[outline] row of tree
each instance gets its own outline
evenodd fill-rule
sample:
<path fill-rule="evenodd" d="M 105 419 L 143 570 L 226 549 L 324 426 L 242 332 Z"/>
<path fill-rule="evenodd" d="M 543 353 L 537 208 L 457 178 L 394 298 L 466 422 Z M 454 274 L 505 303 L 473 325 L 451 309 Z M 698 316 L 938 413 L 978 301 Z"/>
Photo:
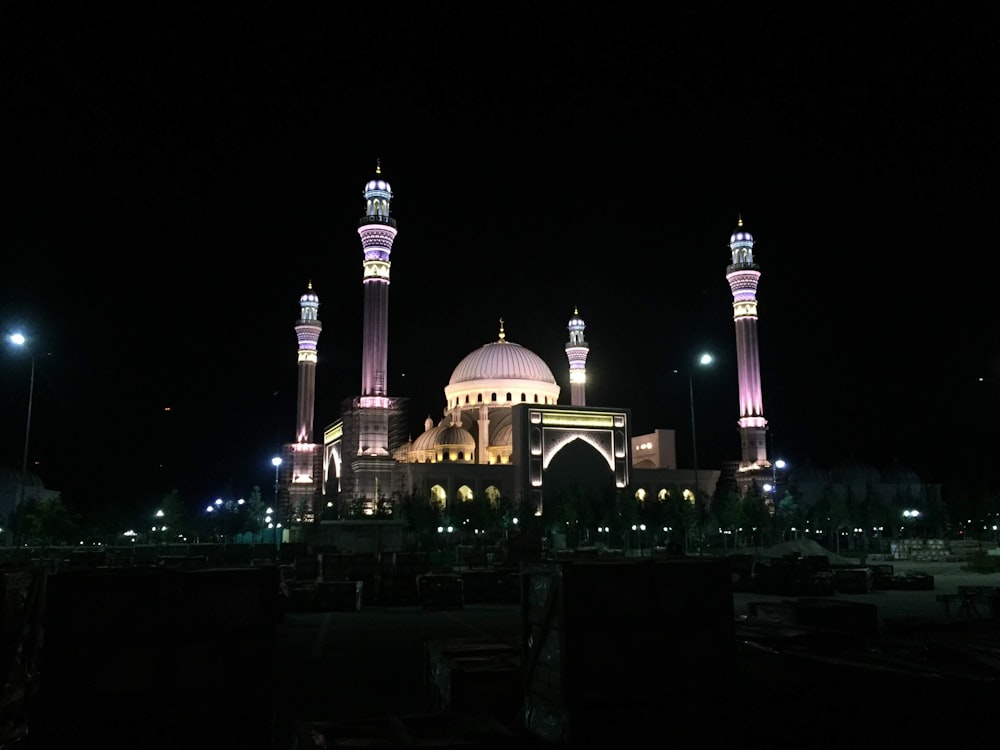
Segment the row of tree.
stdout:
<path fill-rule="evenodd" d="M 452 526 L 459 532 L 451 538 L 497 542 L 529 524 L 572 548 L 601 543 L 614 547 L 665 545 L 671 541 L 685 549 L 766 546 L 808 534 L 838 552 L 842 541 L 871 548 L 888 539 L 910 534 L 938 537 L 956 535 L 961 519 L 952 518 L 938 496 L 884 498 L 873 487 L 858 495 L 827 490 L 820 499 L 804 506 L 791 491 L 777 501 L 754 490 L 742 496 L 733 491 L 691 502 L 679 487 L 670 487 L 658 497 L 638 498 L 628 492 L 579 488 L 546 495 L 541 517 L 519 518 L 517 504 L 506 497 L 478 498 L 444 507 L 421 496 L 395 497 L 379 506 L 380 516 L 403 521 L 416 547 L 432 548 L 440 543 L 439 527 Z M 5 521 L 6 538 L 18 545 L 103 544 L 121 544 L 129 530 L 143 541 L 231 541 L 261 532 L 276 520 L 270 517 L 259 486 L 254 486 L 245 499 L 225 498 L 195 512 L 177 491 L 165 494 L 156 505 L 129 523 L 111 513 L 82 513 L 67 506 L 60 498 L 27 498 Z M 999 518 L 1000 498 L 977 509 L 985 517 Z M 905 508 L 919 509 L 920 516 L 906 523 L 900 513 Z M 646 529 L 638 538 L 633 529 Z"/>

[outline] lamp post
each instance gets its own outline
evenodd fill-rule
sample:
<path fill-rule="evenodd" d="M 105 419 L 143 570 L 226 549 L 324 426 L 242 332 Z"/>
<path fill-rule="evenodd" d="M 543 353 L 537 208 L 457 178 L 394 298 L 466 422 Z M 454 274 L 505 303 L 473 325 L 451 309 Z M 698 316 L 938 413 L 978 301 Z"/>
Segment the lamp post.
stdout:
<path fill-rule="evenodd" d="M 693 389 L 693 379 L 694 369 L 689 370 L 689 397 L 692 435 L 692 445 L 694 476 L 694 496 L 695 502 L 697 502 L 699 487 L 699 479 L 697 449 L 696 426 Z M 709 353 L 703 353 L 698 359 L 697 364 L 700 366 L 710 365 L 714 358 Z"/>
<path fill-rule="evenodd" d="M 282 463 L 282 457 L 276 456 L 270 459 L 275 470 L 274 491 L 274 507 L 275 515 L 280 518 L 279 491 L 279 468 Z M 277 528 L 275 535 L 276 546 L 280 546 L 280 524 L 276 524 Z"/>
<path fill-rule="evenodd" d="M 27 469 L 33 398 L 35 375 L 35 355 L 27 345 L 27 339 L 20 331 L 9 336 L 9 341 L 16 346 L 25 349 L 31 359 L 28 401 L 21 476 L 19 486 L 18 498 L 15 508 L 17 519 L 14 530 L 15 543 L 19 543 L 19 537 L 22 524 L 21 519 Z"/>
<path fill-rule="evenodd" d="M 642 532 L 646 530 L 646 524 L 633 524 L 631 527 L 633 531 L 637 532 L 639 545 L 638 546 L 638 556 L 641 557 L 643 556 L 643 545 Z"/>

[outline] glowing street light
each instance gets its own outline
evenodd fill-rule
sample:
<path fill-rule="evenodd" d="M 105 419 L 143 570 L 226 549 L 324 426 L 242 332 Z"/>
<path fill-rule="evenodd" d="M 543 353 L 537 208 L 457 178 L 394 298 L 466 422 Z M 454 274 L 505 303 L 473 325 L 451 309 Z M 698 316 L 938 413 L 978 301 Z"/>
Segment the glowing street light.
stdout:
<path fill-rule="evenodd" d="M 274 490 L 274 507 L 275 509 L 279 508 L 279 468 L 283 461 L 281 457 L 276 456 L 271 459 L 271 462 L 275 469 Z"/>
<path fill-rule="evenodd" d="M 643 523 L 639 524 L 634 524 L 631 526 L 632 530 L 638 532 L 639 548 L 639 557 L 643 557 L 643 543 L 642 534 L 646 529 L 646 525 Z"/>
<path fill-rule="evenodd" d="M 693 464 L 694 472 L 694 498 L 697 503 L 699 487 L 699 479 L 697 449 L 696 426 L 693 389 L 693 378 L 694 370 L 693 368 L 688 371 L 690 412 L 691 419 L 692 441 Z M 714 360 L 713 355 L 706 353 L 702 353 L 697 360 L 697 366 L 706 366 L 711 364 Z"/>
<path fill-rule="evenodd" d="M 9 336 L 10 343 L 17 347 L 25 350 L 29 356 L 31 361 L 26 424 L 25 433 L 21 474 L 19 486 L 18 501 L 14 508 L 19 508 L 23 502 L 28 461 L 28 455 L 31 424 L 36 357 L 28 345 L 28 340 L 22 332 L 15 332 Z M 14 532 L 20 532 L 20 521 L 18 521 Z"/>

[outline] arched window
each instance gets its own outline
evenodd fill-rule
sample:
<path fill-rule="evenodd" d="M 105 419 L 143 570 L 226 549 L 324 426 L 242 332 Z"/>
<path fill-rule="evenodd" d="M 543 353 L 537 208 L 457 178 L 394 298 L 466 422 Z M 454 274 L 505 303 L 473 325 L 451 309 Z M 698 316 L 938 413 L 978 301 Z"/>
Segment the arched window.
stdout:
<path fill-rule="evenodd" d="M 491 402 L 494 402 L 494 404 L 497 400 L 497 395 L 494 391 L 491 395 Z"/>
<path fill-rule="evenodd" d="M 477 394 L 477 403 L 482 403 L 483 399 L 483 397 L 481 393 L 479 394 Z"/>
<path fill-rule="evenodd" d="M 435 485 L 430 490 L 430 503 L 438 508 L 442 510 L 445 508 L 447 495 L 445 489 L 440 485 Z"/>
<path fill-rule="evenodd" d="M 509 392 L 507 392 L 506 395 L 506 401 L 508 402 L 512 401 L 512 394 Z"/>

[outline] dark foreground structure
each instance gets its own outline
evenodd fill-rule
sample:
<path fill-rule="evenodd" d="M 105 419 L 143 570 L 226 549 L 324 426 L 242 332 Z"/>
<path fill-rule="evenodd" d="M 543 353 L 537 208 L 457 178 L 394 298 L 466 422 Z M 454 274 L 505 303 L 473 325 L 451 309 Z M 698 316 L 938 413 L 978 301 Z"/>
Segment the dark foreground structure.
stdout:
<path fill-rule="evenodd" d="M 888 620 L 861 597 L 765 597 L 737 610 L 729 558 L 548 561 L 522 564 L 513 575 L 517 587 L 482 584 L 486 571 L 416 572 L 413 600 L 391 605 L 365 602 L 355 581 L 329 581 L 327 596 L 293 602 L 296 571 L 320 576 L 325 566 L 281 561 L 222 567 L 169 558 L 154 565 L 9 569 L 4 572 L 3 666 L 5 671 L 2 748 L 202 748 L 216 750 L 317 750 L 321 748 L 551 748 L 661 746 L 683 742 L 735 748 L 854 748 L 927 743 L 930 736 L 945 734 L 950 747 L 981 747 L 995 736 L 1000 674 L 996 600 L 986 596 L 980 617 L 944 623 Z M 496 573 L 510 584 L 510 570 Z"/>

